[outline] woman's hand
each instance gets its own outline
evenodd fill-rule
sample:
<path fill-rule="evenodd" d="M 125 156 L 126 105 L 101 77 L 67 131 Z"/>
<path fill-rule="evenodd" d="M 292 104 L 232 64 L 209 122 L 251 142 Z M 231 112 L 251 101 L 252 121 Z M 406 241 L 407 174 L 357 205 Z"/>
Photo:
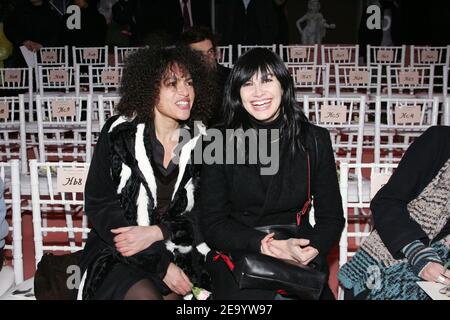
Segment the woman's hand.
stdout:
<path fill-rule="evenodd" d="M 266 236 L 261 242 L 261 253 L 269 255 L 281 259 L 288 259 L 297 261 L 305 265 L 309 264 L 319 253 L 317 249 L 313 247 L 309 246 L 310 241 L 306 239 L 291 238 L 287 240 L 277 240 L 273 239 L 273 233 Z"/>
<path fill-rule="evenodd" d="M 124 227 L 115 229 L 111 229 L 111 233 L 118 234 L 114 238 L 116 248 L 122 255 L 126 257 L 131 256 L 137 253 L 142 251 L 147 248 L 155 242 L 163 240 L 162 230 L 157 226 L 131 226 L 129 227 Z"/>
<path fill-rule="evenodd" d="M 422 270 L 419 274 L 420 275 L 418 276 L 427 281 L 436 282 L 447 285 L 450 285 L 450 270 L 447 270 L 444 274 L 444 267 L 440 264 L 436 262 L 429 262 Z"/>
<path fill-rule="evenodd" d="M 177 266 L 173 263 L 170 263 L 167 270 L 165 277 L 164 275 L 163 281 L 173 292 L 183 296 L 189 293 L 192 289 L 193 285 L 182 269 Z"/>

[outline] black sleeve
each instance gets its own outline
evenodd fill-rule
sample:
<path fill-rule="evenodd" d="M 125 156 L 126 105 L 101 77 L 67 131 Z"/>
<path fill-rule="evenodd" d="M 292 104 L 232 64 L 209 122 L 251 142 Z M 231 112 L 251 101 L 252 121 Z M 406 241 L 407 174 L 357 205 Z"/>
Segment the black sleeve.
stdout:
<path fill-rule="evenodd" d="M 312 193 L 314 201 L 314 215 L 316 223 L 314 227 L 314 231 L 310 240 L 310 245 L 317 249 L 322 256 L 326 256 L 334 245 L 339 241 L 345 222 L 343 214 L 342 203 L 337 176 L 336 167 L 330 136 L 327 130 L 321 129 L 316 133 L 317 145 L 317 164 L 315 172 L 312 176 Z"/>
<path fill-rule="evenodd" d="M 448 139 L 448 136 L 440 138 L 439 127 L 431 127 L 413 142 L 404 155 L 397 168 L 386 185 L 378 191 L 371 203 L 371 209 L 374 219 L 374 225 L 384 243 L 395 259 L 404 257 L 400 250 L 406 245 L 415 240 L 421 240 L 428 245 L 428 238 L 425 232 L 421 229 L 420 225 L 411 218 L 407 209 L 407 204 L 418 196 L 439 170 L 443 163 L 442 147 L 440 149 L 440 139 Z"/>
<path fill-rule="evenodd" d="M 105 242 L 114 247 L 114 235 L 110 230 L 116 228 L 130 226 L 125 217 L 124 212 L 120 204 L 114 184 L 110 174 L 111 163 L 109 142 L 108 139 L 108 132 L 110 125 L 105 125 L 102 130 L 94 151 L 85 187 L 85 211 L 95 230 L 101 238 Z"/>
<path fill-rule="evenodd" d="M 26 39 L 24 29 L 23 20 L 20 14 L 18 14 L 18 8 L 4 21 L 4 32 L 9 41 L 10 41 L 17 47 L 21 46 Z"/>
<path fill-rule="evenodd" d="M 229 187 L 225 173 L 225 165 L 213 164 L 211 165 L 203 165 L 201 177 L 200 210 L 200 227 L 206 242 L 210 246 L 221 251 L 229 252 L 239 250 L 243 250 L 255 252 L 260 252 L 260 241 L 264 238 L 265 234 L 242 224 L 231 217 L 232 209 L 229 192 Z"/>

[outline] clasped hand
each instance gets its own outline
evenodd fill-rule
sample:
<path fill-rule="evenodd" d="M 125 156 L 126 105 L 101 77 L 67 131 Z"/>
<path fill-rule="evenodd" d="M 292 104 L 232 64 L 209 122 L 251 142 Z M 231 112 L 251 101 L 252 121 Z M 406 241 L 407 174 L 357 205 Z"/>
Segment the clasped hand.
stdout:
<path fill-rule="evenodd" d="M 310 241 L 306 239 L 296 238 L 291 238 L 287 240 L 274 240 L 274 233 L 271 233 L 261 240 L 261 253 L 277 258 L 282 259 L 294 260 L 301 263 L 305 265 L 309 264 L 319 253 L 317 249 L 309 245 Z"/>

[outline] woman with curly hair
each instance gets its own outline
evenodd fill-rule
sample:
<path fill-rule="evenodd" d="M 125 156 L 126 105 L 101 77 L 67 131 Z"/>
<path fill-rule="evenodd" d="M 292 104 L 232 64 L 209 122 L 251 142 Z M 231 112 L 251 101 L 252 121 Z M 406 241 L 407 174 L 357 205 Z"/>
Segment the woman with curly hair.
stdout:
<path fill-rule="evenodd" d="M 177 299 L 189 293 L 193 286 L 206 286 L 208 278 L 199 264 L 204 260 L 200 252 L 204 248 L 199 243 L 194 215 L 190 212 L 194 204 L 194 192 L 197 188 L 199 177 L 198 169 L 189 160 L 193 150 L 205 130 L 201 121 L 207 121 L 210 114 L 213 92 L 200 58 L 187 48 L 174 47 L 144 48 L 130 57 L 124 71 L 121 86 L 121 99 L 117 108 L 118 114 L 107 121 L 101 132 L 91 163 L 85 190 L 85 210 L 92 226 L 80 263 L 83 276 L 77 298 L 90 299 Z M 182 138 L 182 130 L 198 134 L 185 143 Z M 179 159 L 172 156 L 175 148 L 181 150 Z"/>

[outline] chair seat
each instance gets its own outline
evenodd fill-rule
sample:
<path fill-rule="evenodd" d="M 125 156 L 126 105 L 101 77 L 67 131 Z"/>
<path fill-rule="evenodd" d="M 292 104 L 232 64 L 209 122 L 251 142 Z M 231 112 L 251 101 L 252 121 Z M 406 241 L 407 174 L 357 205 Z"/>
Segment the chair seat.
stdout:
<path fill-rule="evenodd" d="M 11 287 L 7 292 L 0 296 L 0 300 L 36 300 L 36 299 L 34 295 L 34 278 L 31 278 L 27 280 L 16 286 Z"/>
<path fill-rule="evenodd" d="M 370 196 L 370 181 L 367 179 L 363 178 L 362 183 L 362 199 L 358 199 L 358 189 L 356 175 L 354 179 L 350 177 L 352 175 L 349 175 L 348 190 L 348 201 L 349 203 L 362 202 L 369 202 L 371 201 Z"/>

